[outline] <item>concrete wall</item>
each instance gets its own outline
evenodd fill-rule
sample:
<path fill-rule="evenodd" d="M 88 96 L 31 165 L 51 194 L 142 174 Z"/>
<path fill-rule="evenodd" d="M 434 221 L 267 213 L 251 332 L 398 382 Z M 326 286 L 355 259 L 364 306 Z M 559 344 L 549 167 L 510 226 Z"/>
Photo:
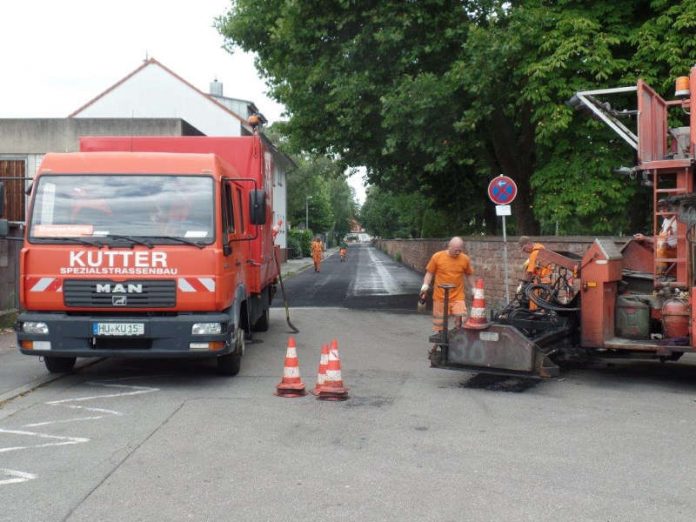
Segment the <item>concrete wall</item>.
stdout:
<path fill-rule="evenodd" d="M 79 137 L 84 136 L 106 136 L 143 135 L 188 136 L 203 135 L 200 131 L 182 119 L 176 118 L 164 118 L 142 119 L 120 118 L 97 119 L 87 118 L 52 118 L 48 119 L 0 119 L 0 154 L 14 155 L 42 155 L 48 152 L 71 152 L 79 150 Z M 27 171 L 33 176 L 36 170 L 29 165 Z"/>
<path fill-rule="evenodd" d="M 465 253 L 470 257 L 476 276 L 484 278 L 486 303 L 489 308 L 500 308 L 505 305 L 505 246 L 501 237 L 465 237 Z M 417 239 L 415 240 L 377 240 L 376 245 L 392 257 L 400 258 L 401 262 L 419 272 L 423 273 L 432 254 L 447 247 L 448 239 Z M 571 252 L 582 256 L 596 237 L 582 236 L 563 237 L 549 236 L 532 238 L 535 242 L 540 242 L 550 249 L 559 252 Z M 507 242 L 508 260 L 508 287 L 510 299 L 514 296 L 514 292 L 522 277 L 522 265 L 528 256 L 518 246 L 518 237 L 509 237 Z M 613 238 L 619 246 L 623 246 L 629 238 Z"/>

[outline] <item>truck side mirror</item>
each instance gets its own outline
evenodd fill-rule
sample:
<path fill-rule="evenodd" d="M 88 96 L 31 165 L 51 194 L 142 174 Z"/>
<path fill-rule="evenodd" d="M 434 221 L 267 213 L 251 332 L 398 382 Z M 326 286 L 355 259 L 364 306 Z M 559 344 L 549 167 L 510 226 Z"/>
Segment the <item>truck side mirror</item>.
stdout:
<path fill-rule="evenodd" d="M 251 190 L 249 196 L 249 201 L 250 223 L 256 225 L 262 225 L 266 223 L 266 194 L 264 190 Z"/>

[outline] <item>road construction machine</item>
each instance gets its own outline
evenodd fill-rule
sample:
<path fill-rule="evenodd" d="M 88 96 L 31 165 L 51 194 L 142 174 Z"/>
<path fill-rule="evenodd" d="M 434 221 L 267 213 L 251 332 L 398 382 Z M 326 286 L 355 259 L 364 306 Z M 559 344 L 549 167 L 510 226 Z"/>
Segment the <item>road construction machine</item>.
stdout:
<path fill-rule="evenodd" d="M 689 75 L 677 79 L 675 98 L 667 101 L 641 79 L 636 86 L 578 92 L 569 101 L 569 105 L 587 110 L 603 121 L 637 152 L 637 164 L 629 172 L 652 188 L 653 236 L 636 235 L 624 242 L 597 238 L 582 256 L 547 250 L 540 251 L 536 262 L 554 269 L 552 275 L 544 280 L 533 279 L 520 285 L 513 301 L 488 322 L 450 330 L 446 326 L 444 332 L 431 338 L 436 347 L 431 353 L 431 366 L 438 368 L 473 370 L 478 372 L 544 378 L 556 376 L 565 363 L 600 358 L 631 358 L 676 361 L 685 353 L 696 351 L 696 337 L 692 326 L 696 320 L 696 136 L 696 70 L 694 66 Z M 609 95 L 637 93 L 637 109 L 616 111 L 606 100 Z M 635 132 L 622 122 L 624 116 L 634 117 L 637 124 Z M 669 127 L 675 120 L 688 125 Z"/>

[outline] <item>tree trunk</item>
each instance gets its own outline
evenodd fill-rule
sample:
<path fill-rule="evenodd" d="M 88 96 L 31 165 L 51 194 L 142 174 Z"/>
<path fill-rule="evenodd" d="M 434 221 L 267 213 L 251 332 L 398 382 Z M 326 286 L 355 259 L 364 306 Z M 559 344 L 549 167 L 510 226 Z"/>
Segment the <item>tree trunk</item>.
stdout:
<path fill-rule="evenodd" d="M 522 109 L 518 115 L 520 122 L 520 128 L 516 128 L 514 121 L 507 117 L 499 107 L 492 114 L 488 133 L 495 160 L 495 165 L 500 173 L 513 179 L 517 186 L 517 196 L 512 205 L 512 215 L 516 226 L 514 232 L 518 235 L 537 235 L 540 229 L 539 224 L 534 216 L 533 209 L 533 196 L 530 184 L 530 180 L 534 171 L 535 157 L 534 129 L 530 119 L 529 111 Z"/>

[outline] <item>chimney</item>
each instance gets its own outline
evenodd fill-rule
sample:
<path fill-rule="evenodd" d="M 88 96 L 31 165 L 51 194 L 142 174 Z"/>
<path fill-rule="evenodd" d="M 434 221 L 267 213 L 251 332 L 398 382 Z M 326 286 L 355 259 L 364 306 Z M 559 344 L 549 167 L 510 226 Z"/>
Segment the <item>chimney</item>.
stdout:
<path fill-rule="evenodd" d="M 210 83 L 210 94 L 213 96 L 219 97 L 223 97 L 223 84 L 217 80 L 217 77 L 214 81 Z"/>

